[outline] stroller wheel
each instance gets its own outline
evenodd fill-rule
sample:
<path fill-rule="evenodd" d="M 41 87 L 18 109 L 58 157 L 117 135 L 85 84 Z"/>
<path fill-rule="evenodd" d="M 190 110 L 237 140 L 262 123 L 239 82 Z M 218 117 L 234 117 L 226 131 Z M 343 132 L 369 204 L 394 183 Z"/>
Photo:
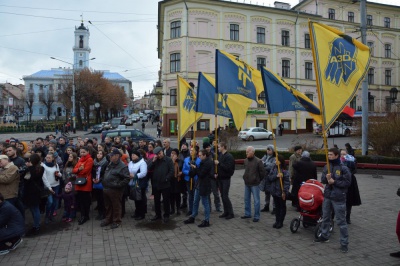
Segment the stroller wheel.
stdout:
<path fill-rule="evenodd" d="M 296 233 L 300 225 L 300 220 L 297 218 L 296 218 L 292 220 L 290 225 L 290 229 L 292 233 Z"/>
<path fill-rule="evenodd" d="M 308 222 L 304 221 L 303 222 L 302 224 L 304 228 L 308 228 L 310 225 Z"/>

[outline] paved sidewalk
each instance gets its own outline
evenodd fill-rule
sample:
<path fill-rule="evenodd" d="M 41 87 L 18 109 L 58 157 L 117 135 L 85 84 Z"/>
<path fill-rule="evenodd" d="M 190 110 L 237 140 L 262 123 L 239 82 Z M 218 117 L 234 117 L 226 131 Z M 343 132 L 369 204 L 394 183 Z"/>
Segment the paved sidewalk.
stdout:
<path fill-rule="evenodd" d="M 395 194 L 400 181 L 399 176 L 385 176 L 380 180 L 366 174 L 358 174 L 357 177 L 363 205 L 353 208 L 352 223 L 349 227 L 349 253 L 343 254 L 339 252 L 339 230 L 335 228 L 329 243 L 321 244 L 313 243 L 313 227 L 305 229 L 301 226 L 296 234 L 291 233 L 289 227 L 290 221 L 298 215 L 288 202 L 288 210 L 283 229 L 278 230 L 271 227 L 275 218 L 269 213 L 262 213 L 260 222 L 254 224 L 251 219 L 241 220 L 240 216 L 244 214 L 242 170 L 236 170 L 231 187 L 230 196 L 232 200 L 236 217 L 231 220 L 220 219 L 217 212 L 213 211 L 210 220 L 211 224 L 209 228 L 201 229 L 197 227 L 203 217 L 202 209 L 196 220 L 196 224 L 183 225 L 184 215 L 179 216 L 173 215 L 169 224 L 165 225 L 160 222 L 153 223 L 148 220 L 155 213 L 150 210 L 145 220 L 137 222 L 130 218 L 134 207 L 130 200 L 127 206 L 127 213 L 120 228 L 114 230 L 100 228 L 98 221 L 94 221 L 95 211 L 92 211 L 91 221 L 79 227 L 76 220 L 70 224 L 64 224 L 58 214 L 57 221 L 47 226 L 43 224 L 41 235 L 33 238 L 24 238 L 24 242 L 15 250 L 4 256 L 0 256 L 0 265 L 97 265 L 261 265 L 390 265 L 400 265 L 400 260 L 389 256 L 389 252 L 400 251 L 400 246 L 394 231 L 399 207 L 400 198 Z M 31 215 L 27 210 L 28 224 L 31 225 Z M 153 202 L 149 200 L 149 211 Z"/>

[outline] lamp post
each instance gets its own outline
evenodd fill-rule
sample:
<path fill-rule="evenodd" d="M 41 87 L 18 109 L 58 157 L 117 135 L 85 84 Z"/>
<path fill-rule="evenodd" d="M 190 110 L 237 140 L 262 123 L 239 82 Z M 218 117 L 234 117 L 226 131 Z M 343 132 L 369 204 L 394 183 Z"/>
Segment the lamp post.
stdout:
<path fill-rule="evenodd" d="M 390 97 L 392 106 L 394 103 L 396 106 L 396 113 L 397 111 L 397 106 L 396 101 L 397 99 L 398 89 L 394 87 L 390 90 Z M 393 110 L 393 107 L 392 108 Z"/>
<path fill-rule="evenodd" d="M 73 83 L 72 84 L 72 100 L 71 98 L 72 104 L 72 115 L 71 113 L 73 120 L 73 130 L 76 130 L 76 118 L 75 114 L 76 110 L 75 104 L 76 98 L 75 91 L 76 93 L 74 77 L 75 67 L 76 64 L 71 63 L 54 57 L 49 57 L 54 60 L 55 60 L 68 64 L 72 66 L 72 79 Z M 82 61 L 82 63 L 88 61 L 96 59 L 97 58 L 92 58 Z"/>

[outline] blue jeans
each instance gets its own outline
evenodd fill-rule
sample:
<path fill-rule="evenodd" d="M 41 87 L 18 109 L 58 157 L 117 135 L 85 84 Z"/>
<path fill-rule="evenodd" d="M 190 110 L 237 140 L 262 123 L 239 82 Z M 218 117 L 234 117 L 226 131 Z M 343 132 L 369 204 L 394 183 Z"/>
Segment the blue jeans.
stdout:
<path fill-rule="evenodd" d="M 251 216 L 251 194 L 253 194 L 254 204 L 254 218 L 256 219 L 260 219 L 260 193 L 259 186 L 249 186 L 245 185 L 244 201 L 245 205 L 245 216 Z"/>
<path fill-rule="evenodd" d="M 56 187 L 52 187 L 52 189 L 55 193 L 54 196 L 51 192 L 47 199 L 46 210 L 46 217 L 52 217 L 52 215 L 58 205 L 58 199 L 56 196 L 59 192 L 60 186 L 54 186 Z"/>
<path fill-rule="evenodd" d="M 346 202 L 336 202 L 329 199 L 325 198 L 323 204 L 323 218 L 321 226 L 321 233 L 323 238 L 329 239 L 330 235 L 329 231 L 331 219 L 332 209 L 334 210 L 336 219 L 336 224 L 338 228 L 339 226 L 340 232 L 340 243 L 343 247 L 348 245 L 348 232 L 347 223 L 345 218 L 346 210 Z"/>
<path fill-rule="evenodd" d="M 188 194 L 188 203 L 189 211 L 192 212 L 193 210 L 194 193 L 195 193 L 194 185 L 194 181 L 193 179 L 192 190 L 189 188 L 191 187 L 190 180 L 189 181 L 185 181 L 186 183 L 187 190 Z"/>
<path fill-rule="evenodd" d="M 32 214 L 34 223 L 33 226 L 33 227 L 38 228 L 40 227 L 40 223 L 41 217 L 40 212 L 39 205 L 35 206 L 30 207 L 30 210 Z"/>
<path fill-rule="evenodd" d="M 194 195 L 193 208 L 191 217 L 195 218 L 198 214 L 199 204 L 200 200 L 200 198 L 204 209 L 205 218 L 204 219 L 205 221 L 209 221 L 210 217 L 210 207 L 209 196 L 200 196 L 199 193 L 199 189 L 195 189 Z"/>

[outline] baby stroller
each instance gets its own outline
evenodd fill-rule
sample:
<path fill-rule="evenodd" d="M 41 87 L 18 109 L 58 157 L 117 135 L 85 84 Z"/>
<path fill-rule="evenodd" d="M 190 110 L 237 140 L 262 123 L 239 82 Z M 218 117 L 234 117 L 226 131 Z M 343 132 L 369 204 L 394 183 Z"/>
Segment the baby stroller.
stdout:
<path fill-rule="evenodd" d="M 290 227 L 291 232 L 293 233 L 297 232 L 301 222 L 302 222 L 304 228 L 308 228 L 310 226 L 316 226 L 314 232 L 316 238 L 320 237 L 320 228 L 322 220 L 322 205 L 324 198 L 324 186 L 318 181 L 314 179 L 310 179 L 303 183 L 299 190 L 298 195 L 300 211 L 300 215 L 298 218 L 294 218 L 291 222 Z M 334 224 L 332 220 L 329 231 L 332 232 Z"/>

